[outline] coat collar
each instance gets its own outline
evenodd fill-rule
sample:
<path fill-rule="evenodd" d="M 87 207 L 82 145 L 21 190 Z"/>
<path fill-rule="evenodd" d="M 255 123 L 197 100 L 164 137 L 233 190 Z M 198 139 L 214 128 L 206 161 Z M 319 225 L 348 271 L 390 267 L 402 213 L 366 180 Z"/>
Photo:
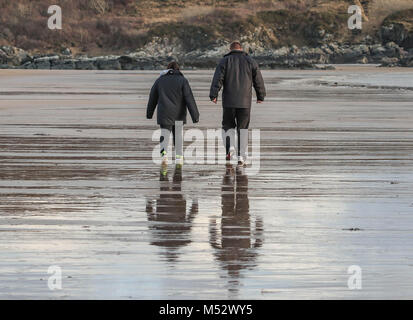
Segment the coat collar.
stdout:
<path fill-rule="evenodd" d="M 234 54 L 239 54 L 248 55 L 247 53 L 241 50 L 233 50 L 228 53 L 229 54 L 224 55 L 224 57 Z"/>
<path fill-rule="evenodd" d="M 163 70 L 160 74 L 160 76 L 169 75 L 183 75 L 179 70 L 167 69 L 168 70 Z"/>

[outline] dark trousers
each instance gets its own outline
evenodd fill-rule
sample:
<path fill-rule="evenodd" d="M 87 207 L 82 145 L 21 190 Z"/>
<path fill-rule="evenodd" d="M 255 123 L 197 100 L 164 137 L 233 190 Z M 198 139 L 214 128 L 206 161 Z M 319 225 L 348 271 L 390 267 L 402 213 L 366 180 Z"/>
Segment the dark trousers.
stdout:
<path fill-rule="evenodd" d="M 238 156 L 242 155 L 244 158 L 247 149 L 248 143 L 248 136 L 246 136 L 246 139 L 241 139 L 240 130 L 249 128 L 250 118 L 250 108 L 223 108 L 223 114 L 222 129 L 226 132 L 231 129 L 237 129 L 238 141 Z M 224 143 L 225 143 L 226 152 L 228 155 L 231 144 L 229 135 L 227 135 Z"/>

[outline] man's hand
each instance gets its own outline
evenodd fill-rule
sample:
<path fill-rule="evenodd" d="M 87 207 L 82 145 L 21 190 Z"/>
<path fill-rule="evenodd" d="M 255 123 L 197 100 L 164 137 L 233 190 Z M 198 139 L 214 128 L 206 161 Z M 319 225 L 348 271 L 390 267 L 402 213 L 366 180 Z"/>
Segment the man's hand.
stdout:
<path fill-rule="evenodd" d="M 261 100 L 257 100 L 257 104 L 260 104 L 264 102 Z"/>
<path fill-rule="evenodd" d="M 213 103 L 217 104 L 217 98 L 213 98 L 215 99 L 211 100 Z"/>

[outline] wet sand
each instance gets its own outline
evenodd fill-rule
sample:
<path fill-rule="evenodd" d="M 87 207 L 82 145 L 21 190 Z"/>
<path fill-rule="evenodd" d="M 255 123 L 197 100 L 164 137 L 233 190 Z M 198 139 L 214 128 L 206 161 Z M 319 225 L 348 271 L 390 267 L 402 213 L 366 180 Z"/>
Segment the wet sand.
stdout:
<path fill-rule="evenodd" d="M 244 171 L 222 165 L 185 164 L 181 171 L 170 165 L 166 173 L 151 161 L 155 120 L 145 120 L 147 93 L 159 72 L 63 71 L 0 71 L 0 299 L 7 299 L 308 299 L 413 298 L 413 91 L 393 87 L 353 86 L 339 80 L 355 74 L 362 80 L 381 73 L 385 84 L 392 77 L 407 76 L 405 87 L 413 87 L 413 73 L 410 69 L 340 67 L 335 71 L 263 71 L 269 97 L 263 105 L 254 105 L 251 127 L 261 129 L 261 168 L 258 175 L 247 176 Z M 187 71 L 186 75 L 190 81 L 201 112 L 200 125 L 189 124 L 185 128 L 219 128 L 222 107 L 210 103 L 207 98 L 212 71 Z M 61 266 L 63 290 L 49 291 L 47 269 L 53 265 Z M 362 290 L 349 290 L 347 269 L 351 264 L 362 267 Z"/>

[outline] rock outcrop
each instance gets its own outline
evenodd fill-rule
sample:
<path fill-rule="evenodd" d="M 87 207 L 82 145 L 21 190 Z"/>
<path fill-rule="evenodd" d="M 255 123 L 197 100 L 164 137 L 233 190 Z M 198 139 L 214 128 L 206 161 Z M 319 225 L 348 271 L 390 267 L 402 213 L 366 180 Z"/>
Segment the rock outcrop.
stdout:
<path fill-rule="evenodd" d="M 386 18 L 383 23 L 380 30 L 380 34 L 383 42 L 393 42 L 406 49 L 413 49 L 413 9 L 398 12 Z"/>
<path fill-rule="evenodd" d="M 67 49 L 61 54 L 38 55 L 33 56 L 21 49 L 10 47 L 0 47 L 0 67 L 5 68 L 40 69 L 68 69 L 91 70 L 138 70 L 163 69 L 171 60 L 177 60 L 185 69 L 198 68 L 214 68 L 221 57 L 227 52 L 228 43 L 223 43 L 207 50 L 196 50 L 185 53 L 174 46 L 167 47 L 161 39 L 158 45 L 163 48 L 157 51 L 155 43 L 150 43 L 150 48 L 119 56 L 114 55 L 97 57 L 77 56 L 73 57 Z M 396 66 L 413 67 L 413 49 L 406 50 L 394 42 L 388 42 L 384 45 L 365 42 L 360 44 L 352 45 L 334 43 L 324 44 L 314 48 L 293 46 L 274 49 L 269 49 L 246 43 L 245 50 L 257 60 L 262 68 L 276 69 L 281 68 L 297 68 L 301 69 L 322 68 L 331 64 L 353 63 L 364 64 L 370 63 L 386 66 Z"/>
<path fill-rule="evenodd" d="M 0 66 L 19 66 L 27 62 L 32 60 L 32 57 L 25 51 L 19 48 L 18 48 L 11 46 L 0 46 Z"/>

